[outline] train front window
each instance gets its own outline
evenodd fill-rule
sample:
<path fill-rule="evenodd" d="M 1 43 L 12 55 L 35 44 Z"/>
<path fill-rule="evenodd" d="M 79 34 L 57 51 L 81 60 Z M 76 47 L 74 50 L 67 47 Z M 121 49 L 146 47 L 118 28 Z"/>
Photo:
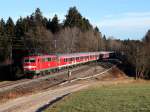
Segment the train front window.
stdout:
<path fill-rule="evenodd" d="M 24 62 L 27 63 L 31 62 L 31 63 L 35 62 L 35 58 L 31 58 L 29 59 L 25 59 Z"/>
<path fill-rule="evenodd" d="M 26 63 L 31 61 L 29 59 L 25 59 L 24 62 Z"/>
<path fill-rule="evenodd" d="M 30 62 L 34 63 L 32 62 L 35 62 L 35 60 L 36 59 L 32 58 L 31 57 Z"/>

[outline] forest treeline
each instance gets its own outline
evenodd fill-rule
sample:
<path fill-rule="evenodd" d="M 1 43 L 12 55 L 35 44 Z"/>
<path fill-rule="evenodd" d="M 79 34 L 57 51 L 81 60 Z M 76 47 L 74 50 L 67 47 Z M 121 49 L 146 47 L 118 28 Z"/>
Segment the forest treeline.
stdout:
<path fill-rule="evenodd" d="M 23 56 L 35 53 L 47 54 L 56 53 L 61 53 L 84 52 L 90 52 L 95 51 L 110 50 L 126 54 L 127 58 L 125 62 L 131 66 L 136 74 L 137 78 L 147 78 L 149 73 L 150 67 L 150 29 L 147 33 L 142 40 L 118 40 L 112 37 L 107 38 L 101 33 L 99 29 L 91 24 L 88 19 L 82 16 L 76 7 L 70 7 L 64 19 L 61 23 L 57 15 L 55 15 L 51 19 L 44 17 L 42 13 L 38 7 L 30 16 L 24 17 L 20 17 L 15 23 L 10 16 L 6 22 L 3 18 L 0 21 L 0 63 L 9 63 L 10 60 L 20 60 Z"/>
<path fill-rule="evenodd" d="M 31 15 L 24 18 L 20 17 L 15 24 L 10 16 L 6 22 L 2 19 L 0 21 L 0 36 L 1 42 L 0 40 L 1 49 L 3 53 L 1 55 L 1 60 L 7 59 L 7 58 L 11 57 L 12 53 L 12 49 L 20 49 L 29 50 L 30 52 L 37 53 L 62 53 L 79 52 L 94 51 L 98 51 L 102 48 L 103 48 L 101 43 L 103 43 L 102 35 L 99 30 L 98 27 L 93 27 L 89 21 L 89 20 L 83 17 L 82 16 L 75 7 L 71 7 L 68 11 L 68 12 L 63 21 L 64 22 L 60 22 L 58 16 L 56 15 L 51 19 L 49 19 L 43 16 L 42 13 L 39 8 L 36 9 L 34 13 L 31 14 Z"/>

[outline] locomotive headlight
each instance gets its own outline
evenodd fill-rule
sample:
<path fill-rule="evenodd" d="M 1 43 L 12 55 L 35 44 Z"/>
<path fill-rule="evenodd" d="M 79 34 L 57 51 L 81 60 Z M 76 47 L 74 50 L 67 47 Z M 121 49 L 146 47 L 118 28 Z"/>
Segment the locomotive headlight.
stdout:
<path fill-rule="evenodd" d="M 24 66 L 24 69 L 34 69 L 35 71 L 36 66 Z"/>

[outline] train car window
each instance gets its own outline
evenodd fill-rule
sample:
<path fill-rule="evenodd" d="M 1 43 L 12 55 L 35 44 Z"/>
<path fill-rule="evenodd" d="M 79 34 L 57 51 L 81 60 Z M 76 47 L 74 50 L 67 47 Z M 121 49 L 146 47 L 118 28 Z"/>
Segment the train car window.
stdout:
<path fill-rule="evenodd" d="M 60 62 L 60 58 L 56 58 L 56 62 Z"/>
<path fill-rule="evenodd" d="M 45 58 L 44 59 L 43 57 L 42 62 L 45 62 Z"/>
<path fill-rule="evenodd" d="M 29 59 L 25 59 L 24 62 L 26 63 L 31 61 Z"/>
<path fill-rule="evenodd" d="M 48 62 L 48 58 L 45 58 L 44 61 L 47 62 Z"/>
<path fill-rule="evenodd" d="M 57 61 L 57 58 L 55 57 L 54 56 L 53 61 Z"/>
<path fill-rule="evenodd" d="M 54 61 L 54 58 L 51 58 L 51 61 Z"/>
<path fill-rule="evenodd" d="M 50 63 L 51 59 L 52 58 L 47 58 L 47 62 L 48 60 Z"/>
<path fill-rule="evenodd" d="M 74 58 L 70 58 L 70 61 L 74 60 L 72 59 Z"/>
<path fill-rule="evenodd" d="M 67 59 L 65 57 L 64 62 L 67 62 Z"/>

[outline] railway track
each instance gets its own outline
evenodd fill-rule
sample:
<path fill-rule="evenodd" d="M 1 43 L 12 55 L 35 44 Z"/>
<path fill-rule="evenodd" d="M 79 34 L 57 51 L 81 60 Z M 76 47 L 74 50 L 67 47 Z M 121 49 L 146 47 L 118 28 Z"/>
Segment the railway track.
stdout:
<path fill-rule="evenodd" d="M 11 81 L 4 83 L 0 84 L 0 88 L 1 88 L 9 86 L 20 83 L 28 81 L 30 79 L 22 79 L 15 81 Z"/>
<path fill-rule="evenodd" d="M 44 80 L 48 80 L 52 81 L 49 79 L 52 79 L 56 81 L 59 80 L 60 76 L 67 76 L 68 70 L 64 69 L 66 70 L 61 71 L 57 73 L 55 73 L 41 77 L 34 79 L 23 79 L 15 81 L 12 81 L 4 83 L 4 81 L 1 85 L 0 83 L 0 92 L 14 88 L 18 86 L 25 85 L 31 83 L 38 82 Z M 83 70 L 85 70 L 91 67 L 86 65 L 85 66 L 81 66 L 79 69 L 79 67 L 77 68 L 71 69 L 74 74 L 76 73 L 76 74 L 82 71 Z M 66 79 L 65 77 L 64 82 Z"/>
<path fill-rule="evenodd" d="M 32 83 L 36 82 L 34 83 L 36 83 L 40 81 L 47 80 L 47 81 L 51 81 L 52 85 L 51 83 L 49 87 L 51 87 L 59 84 L 64 82 L 68 80 L 68 70 L 64 69 L 66 70 L 64 70 L 60 72 L 56 73 L 46 76 L 35 79 L 23 79 L 15 81 L 13 81 L 5 83 L 0 84 L 0 92 L 2 92 L 6 90 L 12 89 L 16 87 L 26 85 Z M 95 64 L 95 63 L 87 65 L 83 65 L 83 66 L 71 69 L 70 69 L 72 73 L 70 80 L 74 80 L 78 77 L 84 77 L 88 75 L 88 76 L 91 75 L 92 72 L 90 72 L 91 68 L 93 68 L 93 71 L 97 69 L 94 67 L 99 66 L 101 66 L 106 68 L 106 69 L 111 67 L 114 64 L 100 62 L 98 63 Z M 103 72 L 103 70 L 99 70 L 101 71 L 96 71 L 99 72 Z"/>

